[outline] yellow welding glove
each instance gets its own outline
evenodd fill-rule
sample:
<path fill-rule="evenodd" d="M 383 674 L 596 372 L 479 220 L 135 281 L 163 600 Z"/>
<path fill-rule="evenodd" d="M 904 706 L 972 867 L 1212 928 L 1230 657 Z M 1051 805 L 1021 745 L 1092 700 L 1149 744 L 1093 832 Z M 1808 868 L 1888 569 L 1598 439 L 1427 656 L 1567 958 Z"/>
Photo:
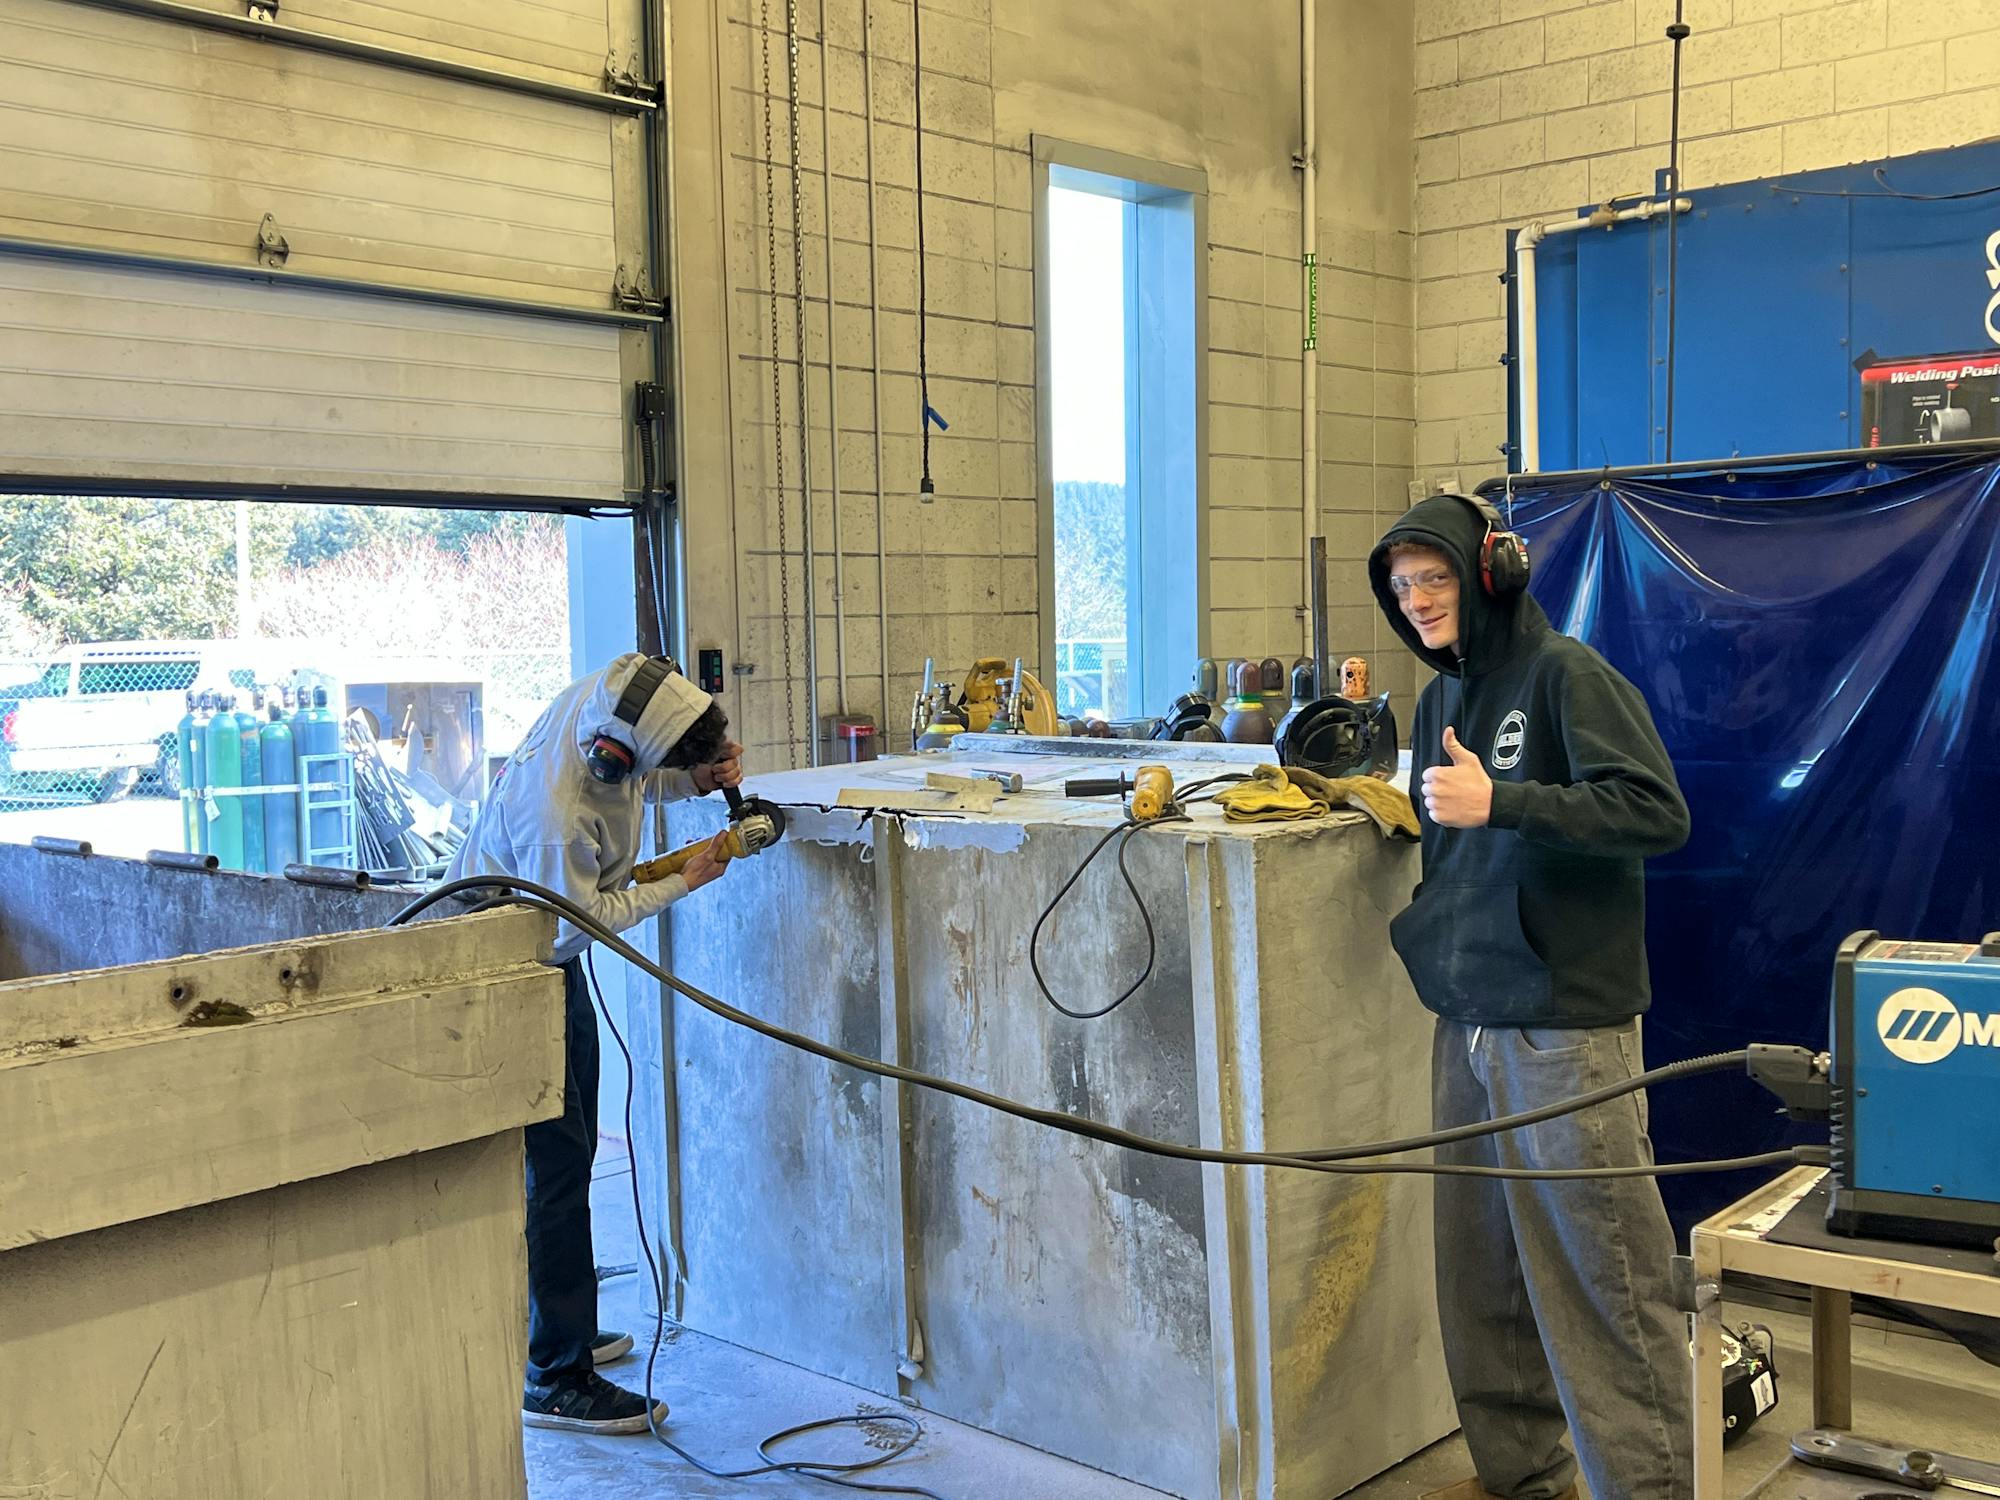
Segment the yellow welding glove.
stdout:
<path fill-rule="evenodd" d="M 1370 776 L 1349 776 L 1331 780 L 1328 784 L 1331 801 L 1356 808 L 1370 816 L 1385 836 L 1399 835 L 1413 840 L 1419 837 L 1420 830 L 1411 799 L 1407 793 L 1378 778 Z"/>
<path fill-rule="evenodd" d="M 1217 794 L 1215 800 L 1223 807 L 1226 819 L 1235 822 L 1290 820 L 1325 816 L 1331 806 L 1323 796 L 1317 796 L 1298 781 L 1300 774 L 1274 765 L 1260 765 L 1255 768 L 1250 780 L 1230 786 Z"/>

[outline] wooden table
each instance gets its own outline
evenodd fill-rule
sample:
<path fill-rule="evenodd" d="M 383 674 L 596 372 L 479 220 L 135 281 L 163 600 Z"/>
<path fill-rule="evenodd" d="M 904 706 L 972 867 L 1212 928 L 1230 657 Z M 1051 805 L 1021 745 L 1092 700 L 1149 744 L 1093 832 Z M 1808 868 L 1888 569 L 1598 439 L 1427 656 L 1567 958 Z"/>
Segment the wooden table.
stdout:
<path fill-rule="evenodd" d="M 1801 1166 L 1694 1228 L 1690 1239 L 1695 1281 L 1693 1432 L 1696 1500 L 1719 1500 L 1723 1495 L 1723 1386 L 1721 1286 L 1728 1270 L 1806 1286 L 1812 1297 L 1813 1425 L 1846 1429 L 1852 1426 L 1851 1299 L 1857 1294 L 1987 1316 L 2000 1316 L 2000 1277 L 1924 1265 L 1862 1253 L 1847 1253 L 1775 1243 L 1766 1238 L 1826 1175 L 1823 1168 Z"/>

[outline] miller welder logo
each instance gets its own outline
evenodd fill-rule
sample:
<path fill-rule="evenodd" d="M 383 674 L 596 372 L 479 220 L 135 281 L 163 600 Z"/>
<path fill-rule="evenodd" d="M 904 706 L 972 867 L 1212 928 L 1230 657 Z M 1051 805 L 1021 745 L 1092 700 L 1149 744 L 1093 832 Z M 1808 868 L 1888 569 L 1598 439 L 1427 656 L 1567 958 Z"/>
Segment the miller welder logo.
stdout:
<path fill-rule="evenodd" d="M 1526 727 L 1524 714 L 1519 709 L 1509 712 L 1501 723 L 1495 737 L 1491 764 L 1497 769 L 1510 769 L 1519 763 L 1523 753 Z"/>
<path fill-rule="evenodd" d="M 1915 986 L 1898 991 L 1884 1001 L 1877 1014 L 1878 1035 L 1891 1054 L 1903 1061 L 1919 1065 L 1933 1064 L 1947 1058 L 1962 1045 L 1976 1045 L 2000 1048 L 2000 1014 L 1986 1015 L 1963 1013 L 1939 991 Z"/>

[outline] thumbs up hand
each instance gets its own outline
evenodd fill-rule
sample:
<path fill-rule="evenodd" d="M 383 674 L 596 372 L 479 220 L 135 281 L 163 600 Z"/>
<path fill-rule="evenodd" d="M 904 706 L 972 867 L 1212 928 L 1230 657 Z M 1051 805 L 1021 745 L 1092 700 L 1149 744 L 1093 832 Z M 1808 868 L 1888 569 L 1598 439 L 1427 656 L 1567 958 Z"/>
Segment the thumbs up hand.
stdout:
<path fill-rule="evenodd" d="M 1426 811 L 1433 822 L 1445 827 L 1472 828 L 1485 826 L 1491 817 L 1492 783 L 1479 757 L 1459 743 L 1453 728 L 1444 729 L 1442 744 L 1450 764 L 1426 769 L 1422 779 L 1422 798 Z"/>

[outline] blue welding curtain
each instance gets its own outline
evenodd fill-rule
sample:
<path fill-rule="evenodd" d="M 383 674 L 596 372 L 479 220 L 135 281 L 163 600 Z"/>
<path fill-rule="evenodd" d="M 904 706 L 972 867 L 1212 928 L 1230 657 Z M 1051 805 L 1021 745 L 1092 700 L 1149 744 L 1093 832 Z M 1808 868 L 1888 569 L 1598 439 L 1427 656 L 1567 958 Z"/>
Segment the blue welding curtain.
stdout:
<path fill-rule="evenodd" d="M 1654 993 L 1645 1049 L 1654 1064 L 1764 1040 L 1825 1046 L 1833 952 L 1846 934 L 1869 927 L 1893 936 L 1963 942 L 2000 926 L 2000 458 L 1833 464 L 1777 472 L 1566 482 L 1514 490 L 1514 519 L 1531 544 L 1534 592 L 1560 630 L 1589 642 L 1640 687 L 1651 706 L 1692 811 L 1693 835 L 1685 850 L 1650 865 L 1648 931 Z M 1729 1157 L 1825 1135 L 1774 1116 L 1769 1097 L 1741 1077 L 1715 1076 L 1656 1090 L 1652 1126 L 1662 1160 Z M 1677 1231 L 1754 1186 L 1754 1180 L 1709 1177 L 1665 1182 Z"/>

